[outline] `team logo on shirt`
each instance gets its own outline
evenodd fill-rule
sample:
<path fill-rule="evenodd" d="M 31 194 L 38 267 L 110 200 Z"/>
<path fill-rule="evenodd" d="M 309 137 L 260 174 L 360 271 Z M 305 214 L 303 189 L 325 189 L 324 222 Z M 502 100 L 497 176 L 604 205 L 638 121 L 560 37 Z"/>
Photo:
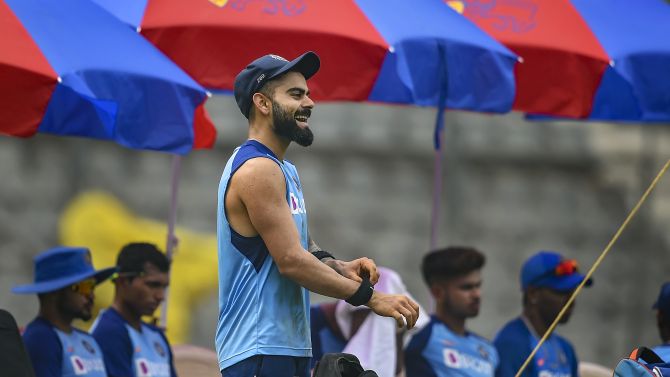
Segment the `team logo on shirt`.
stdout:
<path fill-rule="evenodd" d="M 105 372 L 103 361 L 100 359 L 84 359 L 78 356 L 74 355 L 70 357 L 70 361 L 75 375 L 85 375 L 90 372 L 97 371 Z"/>
<path fill-rule="evenodd" d="M 164 363 L 160 363 L 152 362 L 144 358 L 140 358 L 135 361 L 137 377 L 151 377 L 170 376 L 170 368 L 168 364 Z"/>
<path fill-rule="evenodd" d="M 487 360 L 483 360 L 465 353 L 459 352 L 457 349 L 445 348 L 443 351 L 444 362 L 447 367 L 455 369 L 469 369 L 481 374 L 492 375 L 493 373 L 493 366 Z"/>
<path fill-rule="evenodd" d="M 82 345 L 89 353 L 94 354 L 96 353 L 95 349 L 90 343 L 85 340 L 82 340 Z"/>
<path fill-rule="evenodd" d="M 162 357 L 166 357 L 166 353 L 164 349 L 158 341 L 154 342 L 154 348 L 158 355 Z"/>
<path fill-rule="evenodd" d="M 294 214 L 304 214 L 306 213 L 304 200 L 299 198 L 292 193 L 289 193 L 289 204 L 291 209 L 291 213 Z"/>
<path fill-rule="evenodd" d="M 73 367 L 73 369 L 76 375 L 82 375 L 87 373 L 87 371 L 82 360 L 77 356 L 71 356 L 70 360 Z"/>

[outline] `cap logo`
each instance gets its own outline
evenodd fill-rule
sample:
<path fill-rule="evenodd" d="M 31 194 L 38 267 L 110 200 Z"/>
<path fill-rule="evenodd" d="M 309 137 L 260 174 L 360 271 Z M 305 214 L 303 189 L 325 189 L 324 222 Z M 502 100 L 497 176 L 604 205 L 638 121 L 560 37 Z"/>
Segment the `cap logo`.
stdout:
<path fill-rule="evenodd" d="M 259 83 L 264 79 L 266 75 L 264 73 L 262 74 L 258 77 L 256 81 L 258 82 L 256 83 Z"/>
<path fill-rule="evenodd" d="M 280 56 L 272 54 L 269 55 L 269 56 L 274 59 L 286 62 L 288 62 L 288 60 Z"/>

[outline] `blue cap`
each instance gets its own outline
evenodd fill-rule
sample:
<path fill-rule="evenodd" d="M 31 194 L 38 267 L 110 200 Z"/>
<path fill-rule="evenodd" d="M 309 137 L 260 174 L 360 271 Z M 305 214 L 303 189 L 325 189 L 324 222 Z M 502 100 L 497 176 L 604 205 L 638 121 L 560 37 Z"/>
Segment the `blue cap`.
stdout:
<path fill-rule="evenodd" d="M 253 61 L 237 75 L 234 85 L 234 93 L 236 101 L 243 115 L 248 119 L 252 103 L 252 96 L 259 91 L 265 83 L 287 72 L 292 71 L 299 72 L 307 79 L 311 78 L 320 68 L 320 60 L 317 54 L 311 51 L 303 54 L 294 60 L 290 61 L 280 56 L 271 54 L 263 56 Z"/>
<path fill-rule="evenodd" d="M 13 293 L 21 294 L 42 293 L 52 292 L 89 278 L 94 277 L 98 283 L 107 279 L 116 271 L 116 267 L 99 270 L 94 269 L 91 261 L 91 257 L 89 249 L 81 247 L 57 247 L 48 250 L 38 255 L 34 259 L 34 265 L 35 275 L 33 284 L 16 286 L 11 289 Z"/>
<path fill-rule="evenodd" d="M 662 312 L 666 316 L 670 316 L 670 282 L 665 282 L 662 286 L 657 299 L 652 308 L 657 309 Z"/>
<path fill-rule="evenodd" d="M 567 259 L 555 252 L 551 251 L 540 251 L 529 258 L 523 265 L 521 272 L 521 287 L 524 292 L 529 286 L 538 287 L 545 287 L 560 291 L 570 291 L 576 288 L 583 280 L 585 276 L 579 273 L 576 268 L 576 261 Z M 592 281 L 590 278 L 585 285 L 589 287 L 592 283 Z M 566 268 L 562 268 L 558 266 L 566 266 Z M 573 265 L 575 268 L 568 268 Z"/>

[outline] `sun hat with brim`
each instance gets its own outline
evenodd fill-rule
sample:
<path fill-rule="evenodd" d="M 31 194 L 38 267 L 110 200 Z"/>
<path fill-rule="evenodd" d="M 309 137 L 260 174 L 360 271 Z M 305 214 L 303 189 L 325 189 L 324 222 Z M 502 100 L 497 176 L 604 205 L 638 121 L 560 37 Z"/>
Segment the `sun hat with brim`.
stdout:
<path fill-rule="evenodd" d="M 91 261 L 91 257 L 89 249 L 81 247 L 57 247 L 48 250 L 38 255 L 34 259 L 34 265 L 35 275 L 33 284 L 14 286 L 12 292 L 18 294 L 26 294 L 45 293 L 52 292 L 89 278 L 95 278 L 97 284 L 109 278 L 116 271 L 116 267 L 107 268 L 99 270 L 95 270 Z"/>

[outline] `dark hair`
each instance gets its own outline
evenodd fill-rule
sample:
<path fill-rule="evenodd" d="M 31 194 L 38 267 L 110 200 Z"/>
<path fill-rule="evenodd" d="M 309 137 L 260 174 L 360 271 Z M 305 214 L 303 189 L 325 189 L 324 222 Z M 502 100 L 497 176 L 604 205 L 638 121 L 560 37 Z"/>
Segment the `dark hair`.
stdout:
<path fill-rule="evenodd" d="M 144 264 L 149 263 L 157 268 L 162 272 L 168 272 L 170 267 L 170 262 L 165 254 L 153 244 L 149 243 L 129 243 L 122 248 L 117 258 L 118 273 L 139 273 L 144 272 Z"/>
<path fill-rule="evenodd" d="M 272 100 L 274 96 L 275 91 L 279 84 L 279 79 L 285 75 L 280 75 L 265 83 L 257 92 L 262 94 L 268 98 Z M 254 103 L 252 98 L 251 102 L 251 106 L 249 114 L 249 120 L 254 120 L 256 111 Z M 252 96 L 253 98 L 253 93 Z"/>
<path fill-rule="evenodd" d="M 434 282 L 440 280 L 446 280 L 462 276 L 474 271 L 479 270 L 485 265 L 485 257 L 482 253 L 475 249 L 470 247 L 448 247 L 441 249 L 432 251 L 424 256 L 421 267 L 424 280 L 429 287 Z"/>

